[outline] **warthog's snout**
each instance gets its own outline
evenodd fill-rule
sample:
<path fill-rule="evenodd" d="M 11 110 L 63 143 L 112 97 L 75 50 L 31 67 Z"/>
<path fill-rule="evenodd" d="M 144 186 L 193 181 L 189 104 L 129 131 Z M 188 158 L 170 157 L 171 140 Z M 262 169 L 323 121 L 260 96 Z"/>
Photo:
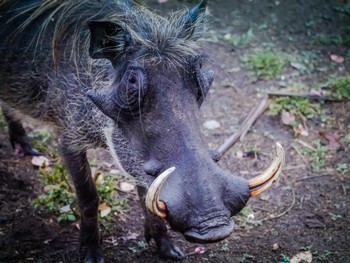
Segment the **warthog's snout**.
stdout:
<path fill-rule="evenodd" d="M 249 198 L 258 194 L 270 187 L 278 177 L 282 169 L 284 162 L 284 151 L 281 145 L 277 143 L 275 157 L 271 164 L 266 170 L 256 177 L 250 180 L 228 174 L 222 170 L 213 162 L 203 164 L 200 168 L 188 167 L 188 171 L 184 170 L 180 164 L 179 169 L 172 167 L 166 170 L 158 176 L 149 189 L 146 199 L 146 204 L 149 211 L 159 216 L 167 219 L 172 228 L 184 234 L 185 238 L 190 241 L 200 243 L 204 243 L 220 241 L 230 235 L 234 228 L 234 223 L 231 217 L 239 212 L 246 204 Z"/>
<path fill-rule="evenodd" d="M 205 231 L 201 230 L 203 231 L 193 228 L 188 230 L 183 234 L 188 241 L 198 243 L 204 243 L 217 242 L 229 236 L 232 232 L 234 228 L 234 224 L 233 220 L 227 219 L 229 220 L 225 219 L 226 223 L 221 225 L 221 224 L 218 225 L 211 228 L 205 229 Z M 213 219 L 213 223 L 219 223 L 220 219 L 217 220 Z"/>

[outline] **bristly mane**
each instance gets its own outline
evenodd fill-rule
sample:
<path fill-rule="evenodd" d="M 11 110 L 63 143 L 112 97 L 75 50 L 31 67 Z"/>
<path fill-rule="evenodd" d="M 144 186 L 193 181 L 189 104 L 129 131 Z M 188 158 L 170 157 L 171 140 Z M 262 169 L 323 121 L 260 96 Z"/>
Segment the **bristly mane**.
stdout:
<path fill-rule="evenodd" d="M 29 18 L 24 21 L 14 32 L 11 37 L 15 38 L 24 31 L 35 21 L 41 17 L 45 17 L 36 36 L 31 43 L 31 48 L 36 52 L 41 49 L 43 43 L 51 42 L 50 54 L 53 60 L 53 65 L 63 55 L 76 63 L 80 59 L 81 51 L 87 52 L 89 44 L 89 34 L 87 25 L 89 21 L 94 20 L 113 22 L 123 27 L 131 36 L 133 43 L 126 51 L 128 53 L 138 50 L 141 46 L 147 50 L 144 59 L 157 64 L 161 61 L 166 61 L 181 67 L 185 64 L 184 59 L 189 56 L 193 56 L 197 54 L 198 45 L 196 40 L 200 38 L 203 18 L 198 19 L 193 26 L 195 32 L 188 38 L 181 36 L 185 21 L 182 17 L 189 11 L 187 10 L 174 13 L 168 18 L 161 17 L 136 4 L 128 4 L 123 1 L 111 0 L 39 0 L 31 4 L 24 4 L 24 7 L 14 13 L 13 19 L 26 13 L 30 14 Z M 0 0 L 0 5 L 8 3 L 20 2 L 20 0 Z M 53 30 L 52 36 L 48 39 L 47 29 Z"/>

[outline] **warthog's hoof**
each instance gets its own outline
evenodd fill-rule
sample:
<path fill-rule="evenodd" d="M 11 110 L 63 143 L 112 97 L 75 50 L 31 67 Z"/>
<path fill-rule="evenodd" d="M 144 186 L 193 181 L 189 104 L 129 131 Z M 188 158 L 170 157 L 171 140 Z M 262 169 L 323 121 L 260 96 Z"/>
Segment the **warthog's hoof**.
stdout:
<path fill-rule="evenodd" d="M 160 255 L 163 258 L 174 260 L 180 260 L 185 258 L 185 254 L 181 250 L 172 240 L 170 236 L 168 235 L 165 220 L 161 218 L 148 213 L 146 214 L 145 231 L 145 238 L 148 244 L 152 239 L 154 239 Z"/>
<path fill-rule="evenodd" d="M 38 156 L 42 155 L 42 153 L 35 149 L 32 145 L 29 138 L 25 135 L 26 136 L 11 136 L 10 134 L 10 141 L 12 146 L 15 151 L 15 154 L 20 155 Z"/>
<path fill-rule="evenodd" d="M 103 257 L 103 253 L 101 248 L 99 247 L 97 248 L 86 248 L 86 254 L 85 263 L 105 263 L 105 261 Z"/>
<path fill-rule="evenodd" d="M 177 245 L 171 240 L 167 237 L 162 239 L 160 248 L 159 249 L 160 256 L 167 259 L 176 260 L 181 260 L 185 258 L 185 255 Z"/>

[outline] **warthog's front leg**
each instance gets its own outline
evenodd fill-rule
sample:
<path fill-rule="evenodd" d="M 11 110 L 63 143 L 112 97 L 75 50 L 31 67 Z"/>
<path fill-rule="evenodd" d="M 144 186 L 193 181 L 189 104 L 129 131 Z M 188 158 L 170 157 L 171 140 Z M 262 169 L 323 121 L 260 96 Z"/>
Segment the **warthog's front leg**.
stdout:
<path fill-rule="evenodd" d="M 81 152 L 73 152 L 62 146 L 62 151 L 66 165 L 72 177 L 76 192 L 80 209 L 81 216 L 80 237 L 81 247 L 86 250 L 86 256 L 85 263 L 104 263 L 103 254 L 101 246 L 101 241 L 98 224 L 98 212 L 99 198 L 97 192 L 96 187 L 91 175 L 91 171 L 88 163 L 85 151 Z"/>
<path fill-rule="evenodd" d="M 6 107 L 2 106 L 2 109 L 4 117 L 8 125 L 8 131 L 10 139 L 11 145 L 15 151 L 16 149 L 16 144 L 17 144 L 21 147 L 20 152 L 21 150 L 24 155 L 29 155 L 36 156 L 41 155 L 41 153 L 32 147 L 32 145 L 30 139 L 27 135 L 25 130 L 22 125 L 20 121 L 15 118 L 11 113 L 11 110 Z"/>
<path fill-rule="evenodd" d="M 148 244 L 153 238 L 159 251 L 160 255 L 164 258 L 175 260 L 182 260 L 185 256 L 184 254 L 167 233 L 167 227 L 164 219 L 149 213 L 146 209 L 144 200 L 146 195 L 147 191 L 144 187 L 139 186 L 137 187 L 142 206 L 145 212 L 145 238 Z"/>

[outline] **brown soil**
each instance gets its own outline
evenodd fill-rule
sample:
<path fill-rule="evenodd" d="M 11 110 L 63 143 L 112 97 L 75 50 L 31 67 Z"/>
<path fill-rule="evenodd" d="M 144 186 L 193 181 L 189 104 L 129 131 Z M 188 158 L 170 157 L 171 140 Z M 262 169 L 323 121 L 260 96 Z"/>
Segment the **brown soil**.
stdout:
<path fill-rule="evenodd" d="M 313 255 L 313 262 L 350 262 L 350 176 L 349 172 L 337 172 L 336 167 L 340 164 L 347 164 L 350 168 L 349 102 L 322 103 L 323 115 L 327 116 L 326 121 L 318 117 L 307 121 L 309 136 L 298 138 L 309 144 L 321 139 L 319 131 L 339 132 L 341 148 L 337 151 L 327 151 L 326 166 L 317 173 L 312 173 L 308 162 L 295 149 L 296 140 L 290 127 L 282 125 L 279 117 L 262 115 L 242 142 L 238 142 L 225 156 L 219 164 L 230 172 L 250 178 L 258 171 L 262 170 L 271 159 L 274 142 L 280 141 L 286 150 L 286 167 L 278 182 L 265 194 L 249 201 L 249 216 L 238 216 L 236 220 L 237 226 L 233 234 L 225 240 L 215 244 L 206 245 L 206 253 L 202 255 L 191 255 L 185 262 L 285 262 L 299 252 L 310 251 Z M 301 1 L 290 0 L 276 1 L 227 1 L 211 0 L 210 5 L 210 26 L 208 50 L 214 60 L 212 64 L 216 71 L 216 79 L 202 112 L 203 121 L 215 120 L 222 124 L 220 128 L 212 130 L 202 129 L 210 147 L 216 148 L 238 127 L 244 117 L 259 100 L 259 93 L 272 87 L 278 88 L 284 83 L 302 83 L 311 87 L 323 82 L 333 75 L 345 75 L 349 70 L 350 49 L 342 44 L 317 45 L 313 42 L 316 34 L 328 34 L 349 36 L 350 14 L 340 11 L 338 7 L 347 7 L 342 1 L 319 0 Z M 34 208 L 32 200 L 43 191 L 43 186 L 30 163 L 30 158 L 15 156 L 9 144 L 5 128 L 0 128 L 0 262 L 78 262 L 78 230 L 75 223 L 57 223 L 57 216 Z M 118 217 L 112 229 L 103 229 L 105 254 L 107 262 L 153 262 L 160 261 L 153 243 L 146 249 L 141 249 L 140 243 L 143 239 L 143 214 L 135 193 L 126 195 L 132 208 L 124 217 Z M 273 44 L 273 49 L 296 55 L 306 51 L 317 55 L 317 61 L 312 69 L 302 73 L 288 66 L 279 80 L 262 80 L 254 77 L 242 67 L 241 58 L 264 43 Z M 245 45 L 233 46 L 222 40 L 226 33 L 242 35 L 251 28 L 254 33 L 254 39 Z M 161 5 L 151 1 L 147 1 L 151 7 L 168 11 L 176 9 L 182 5 L 174 1 Z M 185 252 L 190 252 L 199 245 L 186 242 L 179 234 L 173 235 Z M 253 145 L 262 152 L 256 157 L 251 154 L 241 158 L 237 158 L 237 152 L 249 152 Z M 345 63 L 337 64 L 329 59 L 330 54 L 345 56 Z"/>

